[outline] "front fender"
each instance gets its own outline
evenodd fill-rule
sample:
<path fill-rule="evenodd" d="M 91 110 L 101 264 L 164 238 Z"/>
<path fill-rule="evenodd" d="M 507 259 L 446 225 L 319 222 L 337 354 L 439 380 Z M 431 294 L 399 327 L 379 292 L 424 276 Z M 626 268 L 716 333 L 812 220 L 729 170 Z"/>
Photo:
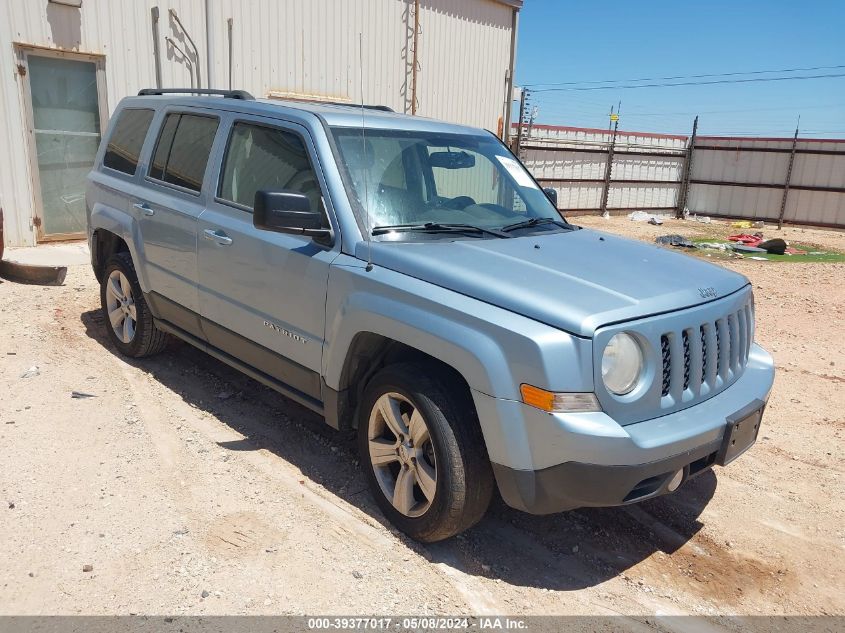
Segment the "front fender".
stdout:
<path fill-rule="evenodd" d="M 519 384 L 527 383 L 557 391 L 588 392 L 593 391 L 591 342 L 500 308 L 385 268 L 375 267 L 368 273 L 362 262 L 342 255 L 330 268 L 327 302 L 327 327 L 322 369 L 327 386 L 339 391 L 345 360 L 356 335 L 363 332 L 374 333 L 410 346 L 444 362 L 460 373 L 470 387 L 490 458 L 502 464 L 524 463 L 531 458 L 528 431 L 520 421 L 508 418 L 481 404 L 487 401 L 520 401 Z"/>

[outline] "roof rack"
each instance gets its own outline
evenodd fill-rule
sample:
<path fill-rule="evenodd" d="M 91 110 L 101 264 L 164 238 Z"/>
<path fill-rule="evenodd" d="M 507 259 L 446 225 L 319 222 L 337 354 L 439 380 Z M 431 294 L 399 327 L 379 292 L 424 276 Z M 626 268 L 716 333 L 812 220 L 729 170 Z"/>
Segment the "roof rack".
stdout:
<path fill-rule="evenodd" d="M 254 100 L 254 97 L 248 92 L 241 90 L 199 89 L 201 88 L 170 88 L 166 89 L 158 88 L 146 88 L 138 91 L 138 96 L 146 96 L 170 94 L 207 95 L 218 95 L 226 98 L 230 98 L 242 100 Z"/>
<path fill-rule="evenodd" d="M 364 109 L 390 112 L 394 112 L 394 110 L 388 106 L 382 105 L 357 104 L 349 102 L 338 102 L 314 100 L 308 103 L 314 103 L 320 105 L 340 106 L 358 109 L 363 107 Z"/>

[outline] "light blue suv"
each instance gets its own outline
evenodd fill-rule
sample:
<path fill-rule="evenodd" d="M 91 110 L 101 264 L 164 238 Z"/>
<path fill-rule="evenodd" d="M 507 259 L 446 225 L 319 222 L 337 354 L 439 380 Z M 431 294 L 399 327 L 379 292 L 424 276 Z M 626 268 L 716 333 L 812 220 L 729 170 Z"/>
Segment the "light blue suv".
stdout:
<path fill-rule="evenodd" d="M 186 341 L 317 412 L 337 430 L 357 428 L 363 469 L 381 509 L 401 530 L 422 541 L 442 540 L 470 527 L 484 515 L 495 486 L 509 506 L 533 513 L 550 513 L 580 507 L 626 504 L 669 493 L 709 467 L 728 464 L 755 442 L 774 374 L 771 356 L 754 343 L 754 301 L 745 277 L 693 258 L 571 225 L 508 149 L 490 132 L 390 112 L 387 108 L 258 100 L 238 91 L 146 90 L 119 103 L 90 174 L 87 195 L 89 242 L 108 332 L 118 351 L 136 358 L 162 351 L 170 334 Z"/>

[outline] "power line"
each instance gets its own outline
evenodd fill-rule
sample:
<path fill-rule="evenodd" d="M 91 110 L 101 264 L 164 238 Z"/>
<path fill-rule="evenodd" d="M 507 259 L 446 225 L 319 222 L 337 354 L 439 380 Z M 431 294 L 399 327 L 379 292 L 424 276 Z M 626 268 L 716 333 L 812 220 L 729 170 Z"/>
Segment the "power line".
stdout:
<path fill-rule="evenodd" d="M 654 81 L 659 81 L 683 79 L 693 79 L 747 75 L 754 75 L 774 73 L 793 72 L 804 72 L 820 70 L 829 70 L 845 68 L 845 65 L 835 65 L 831 66 L 821 66 L 801 68 L 796 68 L 772 70 L 763 70 L 740 72 L 716 73 L 644 78 L 609 80 L 578 81 L 570 82 L 542 82 L 531 84 L 523 84 L 523 87 L 543 86 L 575 86 L 591 84 L 601 84 L 625 82 Z"/>
<path fill-rule="evenodd" d="M 845 77 L 845 73 L 835 73 L 833 74 L 809 75 L 805 76 L 789 77 L 751 78 L 743 79 L 684 82 L 621 85 L 609 86 L 571 87 L 548 88 L 532 89 L 533 93 L 557 92 L 566 91 L 581 91 L 614 90 L 644 88 L 701 85 L 748 83 L 780 81 Z"/>

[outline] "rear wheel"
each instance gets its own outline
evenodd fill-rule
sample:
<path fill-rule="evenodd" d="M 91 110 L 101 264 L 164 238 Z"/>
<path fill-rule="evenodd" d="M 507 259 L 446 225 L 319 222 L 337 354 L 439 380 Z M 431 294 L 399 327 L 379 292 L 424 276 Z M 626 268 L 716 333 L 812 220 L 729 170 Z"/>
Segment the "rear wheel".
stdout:
<path fill-rule="evenodd" d="M 101 304 L 107 331 L 111 340 L 122 354 L 137 358 L 156 354 L 165 348 L 168 341 L 167 335 L 156 328 L 151 314 L 141 291 L 130 253 L 122 252 L 112 256 L 107 260 L 101 282 Z"/>
<path fill-rule="evenodd" d="M 396 526 L 413 538 L 425 542 L 443 540 L 469 528 L 482 518 L 489 504 L 493 489 L 493 477 L 477 418 L 469 396 L 435 375 L 444 373 L 438 368 L 413 364 L 399 364 L 384 368 L 366 386 L 359 417 L 359 452 L 374 496 L 381 509 Z"/>

